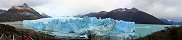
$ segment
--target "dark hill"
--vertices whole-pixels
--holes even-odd
[[[111,18],[116,20],[120,20],[129,21],[141,24],[168,24],[162,21],[157,18],[156,17],[144,12],[139,10],[135,8],[128,9],[126,8],[122,9],[124,8],[118,8],[120,9],[116,9],[109,12],[102,11],[97,13],[90,13],[79,17],[83,17],[86,16],[91,17],[104,18]]]

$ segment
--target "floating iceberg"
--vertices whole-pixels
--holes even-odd
[[[51,35],[55,35],[61,37],[79,37],[85,35],[93,34],[99,36],[106,36],[104,35],[111,36],[124,37],[128,37],[128,36],[133,34],[134,32],[135,27],[134,26],[135,23],[133,22],[127,22],[120,20],[114,20],[110,18],[102,19],[98,19],[94,17],[85,17],[81,18],[73,17],[59,17],[55,18],[44,18],[36,20],[23,20],[23,26],[24,28],[31,29],[36,31],[47,32]]]

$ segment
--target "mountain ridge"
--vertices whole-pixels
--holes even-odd
[[[30,20],[39,19],[44,17],[32,8],[30,7],[25,3],[23,5],[17,6],[12,6],[11,8],[4,12],[0,14],[0,18],[1,16],[0,21],[1,22],[6,22],[13,21],[17,21]]]
[[[111,18],[117,20],[121,20],[133,22],[140,24],[168,24],[160,20],[156,17],[145,12],[139,10],[135,8],[128,9],[126,8],[119,8],[114,10],[113,10],[109,12],[103,11],[102,10],[103,13],[98,12],[92,13],[91,13],[84,15],[79,16],[77,17],[82,17],[86,16],[91,17],[104,18]]]

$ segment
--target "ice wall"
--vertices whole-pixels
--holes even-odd
[[[103,35],[112,36],[123,37],[127,37],[132,34],[133,34],[134,28],[135,30],[134,24],[136,23],[132,22],[127,22],[120,20],[114,20],[110,18],[102,19],[98,19],[94,17],[85,17],[81,18],[73,17],[59,17],[55,18],[46,18],[35,20],[23,20],[23,24],[24,28],[31,29],[36,30],[34,31],[39,31],[47,33],[51,35],[55,35],[61,37],[77,37],[90,34],[94,34],[98,36],[105,36]]]

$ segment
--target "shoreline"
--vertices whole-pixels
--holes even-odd
[[[167,27],[163,30],[159,30],[161,31],[154,32],[146,36],[137,38],[136,40],[182,40],[182,34],[181,36],[182,30],[182,26],[169,26],[171,27]]]

